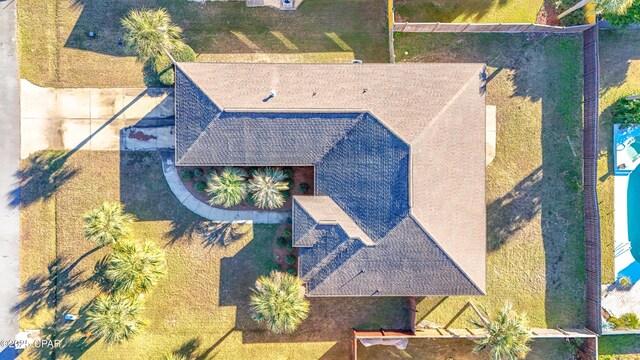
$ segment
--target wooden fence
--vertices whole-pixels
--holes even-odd
[[[577,33],[582,33],[594,26],[592,25],[583,25],[567,27],[552,26],[528,23],[448,23],[394,23],[393,30],[399,32],[415,32],[419,33],[438,32],[471,33],[485,33],[489,32],[496,33],[521,33],[525,32],[532,33],[556,33],[560,34]]]
[[[598,151],[599,71],[598,40],[598,27],[594,26],[583,33],[583,48],[584,84],[583,88],[584,96],[583,143],[583,183],[585,240],[586,262],[586,308],[587,328],[598,334],[602,334],[601,317],[601,257],[600,224],[597,191],[597,169]]]

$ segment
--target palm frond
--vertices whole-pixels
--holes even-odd
[[[140,315],[142,309],[142,305],[140,301],[119,295],[100,295],[93,303],[87,313],[87,319],[89,327],[95,337],[103,339],[106,343],[119,343],[131,340],[135,335],[139,333],[145,324]]]
[[[124,212],[122,204],[117,202],[104,202],[101,206],[93,209],[84,215],[84,234],[87,240],[94,241],[103,246],[115,243],[129,234],[131,224],[136,218],[132,215]]]
[[[633,0],[599,0],[596,7],[606,14],[624,15],[627,11],[633,4]]]
[[[170,52],[175,47],[184,43],[182,37],[182,29],[172,23],[171,17],[166,9],[162,8],[156,10],[150,9],[131,10],[127,16],[120,21],[125,31],[123,39],[130,50],[137,54],[138,60],[143,61],[163,55],[163,48]]]
[[[212,205],[220,205],[226,208],[240,204],[245,197],[247,192],[247,188],[246,179],[247,175],[242,169],[233,167],[226,167],[219,173],[212,174],[207,182],[207,186],[206,191],[211,197],[209,201]]]
[[[152,241],[146,241],[141,245],[137,243],[129,241],[116,246],[106,265],[105,276],[112,284],[115,293],[121,293],[130,296],[148,293],[167,272],[167,268],[164,250],[159,248]]]
[[[510,303],[506,303],[504,307],[499,311],[495,319],[491,320],[486,323],[473,319],[469,321],[474,325],[486,330],[488,336],[475,340],[474,352],[479,352],[489,348],[490,356],[492,360],[512,360],[525,358],[530,349],[527,345],[531,338],[531,334],[527,326],[526,314],[515,314]]]
[[[274,209],[282,207],[285,202],[285,198],[281,192],[289,189],[288,185],[285,181],[286,177],[282,170],[271,168],[266,168],[254,172],[248,187],[255,204],[260,208]]]
[[[300,280],[295,276],[277,271],[272,271],[269,276],[261,276],[256,282],[250,302],[252,310],[252,318],[259,323],[265,323],[270,330],[277,334],[294,332],[300,323],[307,318],[309,311],[309,303],[304,296],[304,288]]]

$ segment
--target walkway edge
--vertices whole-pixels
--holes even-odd
[[[290,212],[259,211],[233,210],[227,210],[213,207],[206,204],[197,199],[186,189],[179,176],[176,169],[173,151],[159,151],[162,162],[163,172],[168,185],[175,197],[188,209],[194,213],[208,220],[222,222],[268,224],[277,224],[289,222]]]

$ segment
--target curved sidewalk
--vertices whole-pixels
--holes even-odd
[[[174,155],[173,151],[159,151],[162,161],[163,172],[166,180],[171,190],[178,200],[187,208],[196,214],[204,218],[212,221],[227,222],[252,222],[258,224],[273,224],[286,223],[290,216],[290,212],[257,211],[228,210],[212,207],[195,198],[186,188],[183,184],[178,174],[175,166]]]

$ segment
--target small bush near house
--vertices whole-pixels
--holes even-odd
[[[194,177],[193,172],[190,170],[186,169],[181,172],[181,179],[186,180],[192,180]]]
[[[204,173],[202,169],[198,168],[197,168],[193,170],[194,177],[196,178],[201,177]]]
[[[299,192],[305,194],[309,191],[309,185],[306,183],[301,183],[300,185],[299,183],[298,190]]]
[[[286,247],[289,252],[293,252],[293,245],[292,241],[288,241],[286,245]]]
[[[289,190],[283,190],[285,191],[281,191],[282,197],[285,203],[291,196],[291,194]]]
[[[159,77],[160,82],[165,85],[174,85],[174,72],[173,65],[168,57],[163,55],[153,59],[154,68]],[[196,55],[193,49],[189,45],[183,44],[172,51],[171,54],[176,62],[192,62],[196,60]]]
[[[293,174],[293,170],[290,168],[287,168],[283,169],[283,171],[284,175],[288,178],[292,178],[294,173]]]
[[[618,27],[622,28],[626,28],[633,24],[640,24],[640,0],[634,0],[632,5],[628,8],[625,14],[605,14],[604,18],[612,25]]]
[[[291,267],[287,269],[287,273],[293,276],[297,276],[297,270],[293,267]]]
[[[286,263],[289,265],[291,265],[295,264],[296,260],[296,257],[293,255],[287,255],[286,259]]]
[[[560,24],[563,26],[570,26],[581,25],[585,23],[585,12],[583,8],[580,8],[567,15],[560,20]],[[558,0],[553,3],[557,14],[560,14],[572,7],[576,2],[572,0]]]
[[[274,263],[273,270],[276,271],[281,271],[281,267],[280,265],[276,263],[275,265]]]
[[[286,246],[287,244],[287,239],[283,237],[279,237],[276,242],[278,247],[280,247],[281,248]]]
[[[291,230],[287,230],[289,229],[285,230],[284,230],[282,234],[282,237],[286,239],[290,239],[292,238],[292,234]]]
[[[635,313],[626,313],[617,318],[615,317],[611,317],[607,320],[613,325],[615,329],[640,329],[640,321]]]
[[[293,189],[294,183],[294,182],[290,177],[286,182],[289,189]]]
[[[613,117],[612,119],[613,123],[618,124],[622,127],[626,127],[637,124],[640,124],[640,99],[634,99],[620,98],[615,104],[613,110]]]
[[[198,181],[194,186],[196,192],[203,192],[205,191],[207,187],[206,183],[202,182],[203,181]]]

